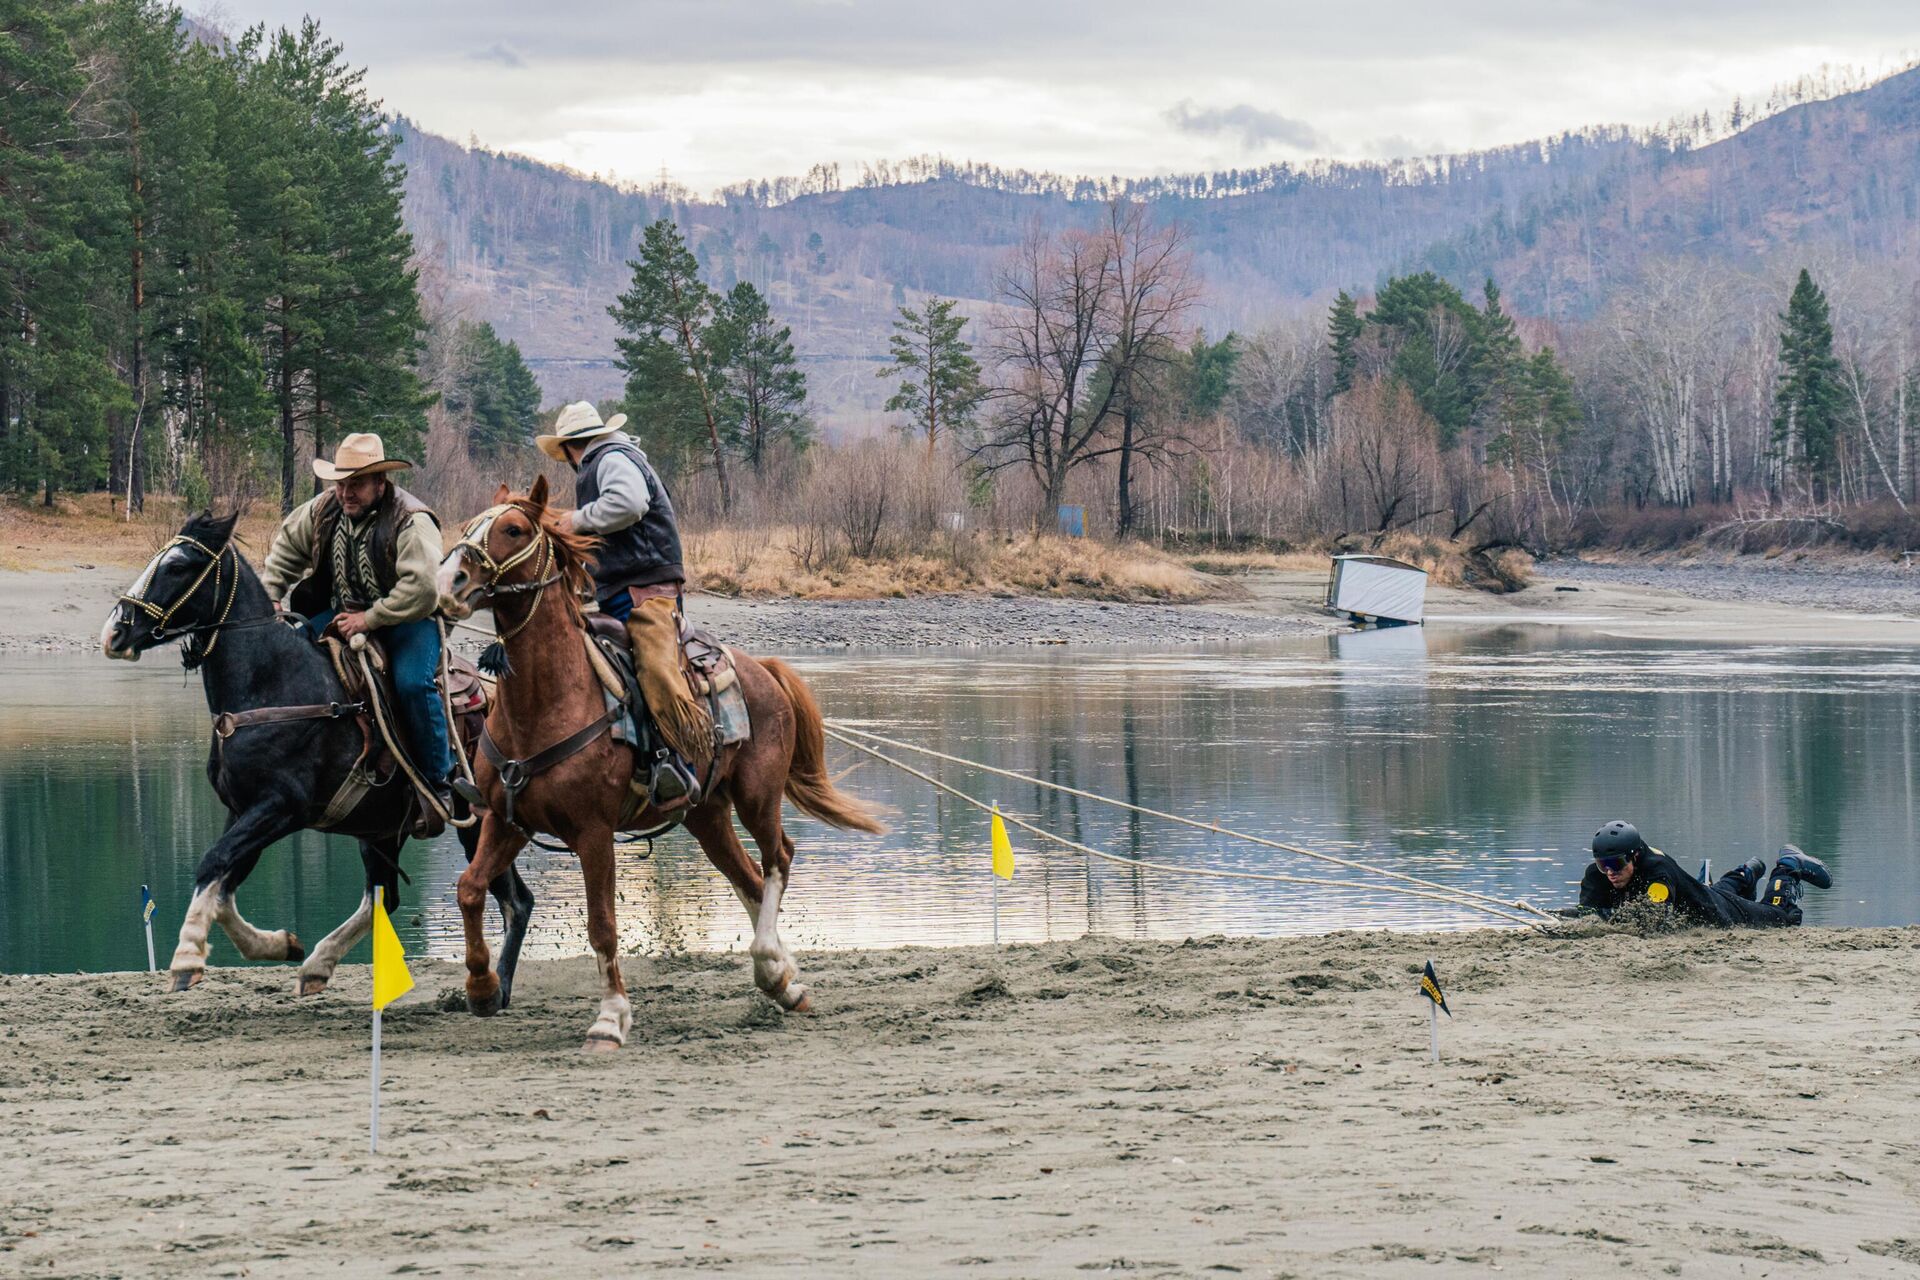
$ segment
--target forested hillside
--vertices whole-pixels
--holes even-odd
[[[1049,528],[1064,505],[1100,536],[1303,543],[1408,536],[1541,551],[1589,540],[1841,536],[1864,548],[1920,546],[1920,70],[1861,87],[1806,80],[1762,103],[1642,132],[1609,127],[1474,155],[1383,165],[1289,166],[1102,182],[927,160],[748,183],[703,200],[667,184],[636,191],[426,134],[369,99],[352,58],[309,21],[296,31],[193,34],[158,0],[52,0],[0,18],[0,489],[39,496],[105,488],[132,509],[148,486],[196,502],[293,501],[313,488],[304,463],[351,431],[378,430],[452,509],[470,508],[527,463],[540,409],[586,395],[622,410],[696,522],[797,533],[757,539],[809,569],[897,544],[966,559],[973,528]]]
[[[645,224],[664,215],[678,222],[716,286],[751,280],[792,326],[820,417],[830,425],[866,426],[886,396],[871,375],[897,304],[922,292],[958,297],[976,315],[985,309],[1007,255],[1034,224],[1048,231],[1096,222],[1102,198],[1122,194],[1146,201],[1158,219],[1186,225],[1207,294],[1195,318],[1214,332],[1261,327],[1306,302],[1324,303],[1341,287],[1368,293],[1396,271],[1430,267],[1471,293],[1492,273],[1517,309],[1558,321],[1586,316],[1648,256],[1707,257],[1754,266],[1780,251],[1828,244],[1880,255],[1912,256],[1920,188],[1920,70],[1860,90],[1808,78],[1761,103],[1645,131],[1601,127],[1499,150],[1383,165],[1321,163],[1152,179],[1092,181],[924,160],[848,174],[820,166],[803,178],[745,184],[705,201],[676,188],[621,189],[524,158],[465,148],[399,121],[399,159],[408,166],[407,218],[418,245],[440,262],[467,305],[521,344],[551,398],[618,394],[607,305],[626,283],[628,259]]]

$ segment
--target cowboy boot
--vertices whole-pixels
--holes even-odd
[[[673,600],[657,596],[637,603],[626,622],[638,679],[644,699],[664,739],[673,750],[697,768],[703,768],[712,759],[714,734],[711,718],[706,709],[694,699],[683,671]]]

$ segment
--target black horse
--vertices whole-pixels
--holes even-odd
[[[200,671],[214,727],[207,776],[230,815],[224,832],[202,858],[170,968],[172,990],[185,991],[204,978],[211,925],[217,921],[243,956],[256,960],[303,961],[296,990],[303,996],[323,991],[341,958],[371,930],[373,889],[381,887],[389,910],[398,902],[399,858],[409,830],[412,798],[402,775],[355,798],[343,788],[367,741],[332,664],[293,614],[277,613],[262,584],[231,541],[236,517],[217,518],[203,511],[155,556],[112,610],[101,631],[102,648],[108,658],[135,660],[147,649],[178,640],[185,668]],[[241,917],[234,896],[269,845],[301,829],[321,829],[358,838],[367,887],[357,911],[307,954],[291,931],[260,931]],[[511,869],[489,886],[505,921],[501,975],[504,994],[530,919],[534,897],[517,872]],[[478,825],[459,831],[471,862]]]

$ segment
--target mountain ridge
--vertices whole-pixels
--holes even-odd
[[[1492,150],[1393,165],[1278,166],[1225,172],[1226,184],[1265,184],[1220,195],[1219,174],[1118,181],[1150,196],[1157,215],[1187,223],[1209,296],[1200,321],[1215,330],[1268,323],[1344,288],[1370,291],[1389,273],[1430,267],[1467,288],[1492,274],[1516,308],[1562,323],[1579,320],[1649,259],[1678,256],[1748,264],[1816,244],[1902,260],[1920,252],[1920,70],[1909,68],[1860,89],[1781,108],[1699,146],[1712,125],[1636,132],[1615,125]],[[896,305],[930,291],[959,298],[975,317],[989,310],[998,263],[1034,223],[1055,230],[1093,217],[1102,182],[923,160],[888,168],[928,177],[841,187],[827,165],[802,180],[738,184],[706,202],[674,188],[624,188],[524,157],[464,147],[398,119],[410,228],[448,297],[520,343],[550,399],[619,394],[608,305],[627,283],[626,261],[646,222],[665,216],[678,221],[716,285],[752,279],[794,331],[822,419],[830,426],[864,428],[876,421],[887,390],[875,376]]]

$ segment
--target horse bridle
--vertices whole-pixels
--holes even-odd
[[[495,521],[508,510],[526,511],[510,503],[493,506],[469,520],[453,550],[476,555],[488,577],[482,582],[480,594],[488,601],[499,595],[531,594],[535,597],[524,618],[507,630],[499,630],[499,616],[496,608],[496,644],[501,644],[529,626],[537,610],[541,593],[564,578],[562,572],[550,572],[556,560],[551,537],[537,519],[532,519],[538,539],[502,561],[495,561],[485,544]],[[508,825],[517,827],[516,810],[519,796],[534,777],[573,756],[599,738],[617,718],[617,709],[610,710],[565,738],[524,759],[509,758],[494,740],[488,728],[481,729],[480,748],[494,767],[505,797],[502,818]],[[501,576],[538,554],[540,558],[534,579],[519,583],[500,583]],[[480,663],[485,670],[488,661],[484,654]]]
[[[536,598],[524,617],[508,630],[500,631],[496,612],[496,636],[502,642],[515,636],[530,623],[537,609],[538,598],[547,588],[560,582],[564,575],[553,570],[555,559],[551,537],[537,520],[530,518],[538,538],[502,561],[496,562],[485,545],[496,520],[508,510],[522,510],[510,502],[491,507],[472,518],[463,526],[461,538],[453,549],[464,556],[469,553],[477,557],[487,577],[481,584],[480,595],[490,602],[496,597],[532,593]],[[537,555],[541,556],[533,580],[517,583],[503,583],[499,580],[508,572]]]
[[[228,621],[237,597],[241,577],[237,554],[230,541],[217,550],[183,533],[176,536],[156,554],[132,591],[120,595],[117,601],[138,609],[154,620],[153,639],[156,644],[178,638],[191,643],[199,635],[211,633],[213,637],[201,648],[188,654],[191,664],[203,661],[215,649],[222,631],[264,624],[275,620],[272,614],[236,621]],[[191,547],[210,558],[186,590],[170,603],[161,605],[146,597],[160,560],[177,545]],[[218,599],[225,584],[225,601],[219,608],[216,621],[171,628],[171,620],[199,591],[212,578],[214,597]],[[229,556],[233,557],[230,575],[225,568]]]

